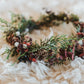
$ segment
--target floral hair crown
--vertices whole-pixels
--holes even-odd
[[[8,53],[7,59],[11,56],[15,56],[17,57],[16,61],[21,62],[36,62],[38,60],[43,60],[46,64],[47,65],[51,66],[52,65],[58,64],[62,64],[67,60],[74,60],[75,58],[75,56],[80,56],[78,57],[84,58],[84,24],[83,22],[79,22],[79,18],[78,16],[73,14],[69,15],[68,15],[65,13],[59,13],[57,16],[54,12],[48,11],[47,10],[47,15],[45,15],[41,16],[40,20],[36,21],[35,21],[31,18],[27,20],[21,15],[13,14],[12,12],[11,22],[7,22],[7,21],[0,18],[0,22],[4,24],[3,26],[7,27],[9,29],[4,32],[6,36],[6,41],[13,47],[10,49],[6,49],[6,51],[2,54],[7,53]],[[67,38],[66,35],[61,35],[53,36],[49,39],[42,41],[41,39],[40,44],[36,43],[38,42],[32,43],[32,38],[30,38],[27,34],[27,33],[31,33],[34,29],[41,29],[42,26],[50,27],[54,25],[54,26],[58,26],[64,22],[67,24],[70,22],[73,24],[77,31],[77,32],[76,36],[72,35],[72,36]],[[60,46],[57,45],[59,44]],[[61,23],[60,22],[61,20]]]

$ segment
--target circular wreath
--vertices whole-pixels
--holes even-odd
[[[0,22],[5,23],[1,26],[4,26],[8,28],[9,29],[4,32],[6,35],[6,41],[13,47],[10,49],[5,49],[7,50],[3,53],[8,53],[7,60],[9,57],[10,56],[15,56],[17,57],[16,61],[21,62],[37,62],[37,60],[43,60],[46,64],[50,66],[53,65],[58,64],[62,64],[67,60],[74,60],[75,58],[75,56],[80,56],[78,57],[84,58],[84,23],[79,21],[79,17],[76,15],[72,14],[68,15],[65,13],[59,13],[57,16],[54,12],[48,11],[46,11],[47,14],[40,17],[40,19],[36,21],[31,18],[30,17],[27,21],[22,15],[19,15],[12,13],[11,22],[7,22],[7,21],[0,18]],[[54,26],[58,26],[65,22],[67,25],[70,22],[74,25],[77,31],[77,32],[76,36],[73,35],[67,38],[66,35],[61,35],[53,36],[49,39],[42,41],[41,39],[40,44],[36,43],[38,42],[32,43],[32,38],[30,38],[27,34],[27,33],[31,33],[34,29],[40,29],[44,26],[49,27]]]

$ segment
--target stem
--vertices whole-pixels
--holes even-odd
[[[72,54],[73,52],[72,57],[72,61],[74,58],[75,53],[74,55],[75,48],[75,44],[73,47]]]
[[[17,58],[17,60],[21,57],[25,55],[26,53],[27,52],[24,53]]]
[[[67,50],[65,48],[65,56],[67,59]]]

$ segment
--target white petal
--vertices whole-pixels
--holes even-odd
[[[20,34],[20,32],[18,30],[16,33],[16,36],[19,36]]]
[[[29,29],[27,28],[26,27],[25,32],[29,32]]]
[[[20,42],[15,42],[14,46],[17,47],[18,47],[19,43]]]
[[[82,40],[79,40],[78,42],[81,46],[83,44]]]
[[[23,44],[23,48],[26,49],[27,47],[27,45],[25,44]]]

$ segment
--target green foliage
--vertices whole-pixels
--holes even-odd
[[[72,14],[70,15],[70,19],[73,23],[75,21],[79,21],[79,17],[76,15]]]
[[[17,60],[23,56],[27,55],[26,54],[26,52],[22,54],[17,58]]]
[[[8,48],[5,49],[7,50],[3,51],[5,52],[1,54],[3,55],[7,53],[8,54],[7,57],[8,60],[11,53],[11,50]]]
[[[73,45],[73,43],[71,41],[76,39],[71,38],[73,37],[67,38],[66,35],[62,35],[60,36],[53,36],[49,39],[47,39],[43,41],[41,39],[40,44],[39,46],[39,44],[35,42],[36,43],[32,45],[30,51],[31,52],[35,52],[39,50],[43,50],[42,49],[47,51],[48,52],[50,50],[52,50],[55,55],[60,51],[57,51],[61,48],[65,50],[66,49],[67,49],[69,45]]]
[[[0,17],[0,22],[3,23],[7,25],[9,23],[7,21],[1,18]]]
[[[78,33],[79,31],[80,33],[80,25],[79,25],[76,27]]]
[[[6,48],[7,49],[3,52],[5,53],[1,53],[3,54],[1,55],[8,54],[7,57],[8,60],[10,55],[12,57],[18,55],[18,53],[16,51],[16,47],[13,48],[12,49]]]

